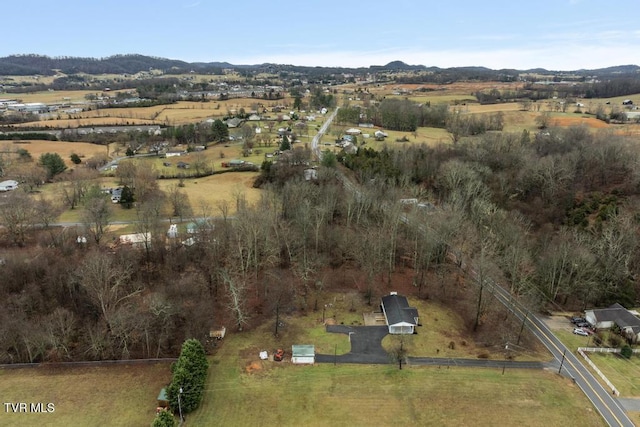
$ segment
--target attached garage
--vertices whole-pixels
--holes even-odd
[[[292,363],[297,364],[315,364],[315,345],[292,345]]]
[[[407,298],[399,295],[395,292],[391,292],[390,294],[382,298],[381,307],[388,326],[389,334],[413,334],[419,322],[418,313],[417,309],[409,306]]]

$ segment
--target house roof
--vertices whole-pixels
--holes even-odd
[[[295,357],[314,357],[315,355],[315,346],[313,345],[292,345],[292,355]]]
[[[382,305],[389,325],[417,325],[418,312],[416,308],[409,306],[407,298],[403,296],[395,294],[391,294],[382,298]]]
[[[634,315],[624,307],[618,303],[616,303],[609,307],[604,309],[594,309],[593,312],[595,317],[598,322],[608,321],[612,321],[621,328],[631,327],[636,333],[640,332],[640,319]]]

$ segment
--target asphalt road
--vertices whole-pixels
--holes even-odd
[[[617,399],[613,396],[611,391],[606,390],[593,375],[581,362],[553,333],[542,320],[522,306],[508,291],[494,282],[489,280],[489,288],[496,298],[508,308],[518,318],[524,321],[525,325],[547,348],[560,364],[559,369],[560,373],[572,379],[579,387],[610,426],[635,426]]]

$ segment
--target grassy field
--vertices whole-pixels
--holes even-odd
[[[635,353],[631,359],[625,359],[616,354],[596,353],[589,353],[589,357],[604,374],[616,387],[620,392],[622,397],[640,397],[640,357]]]
[[[170,366],[168,362],[149,365],[117,365],[101,367],[56,367],[46,366],[39,368],[0,370],[0,392],[3,402],[53,403],[56,410],[52,413],[8,413],[3,409],[0,413],[0,423],[3,427],[44,425],[49,426],[97,426],[101,425],[131,427],[135,426],[148,427],[153,420],[159,391],[171,380]]]
[[[531,426],[571,425],[602,426],[603,422],[587,400],[574,385],[553,373],[542,371],[511,370],[503,376],[499,370],[454,368],[448,369],[426,368],[411,368],[400,371],[394,366],[321,365],[300,367],[289,365],[270,366],[250,373],[237,369],[231,360],[224,360],[213,357],[204,402],[200,409],[188,417],[187,426],[207,425],[354,426],[387,425],[459,425],[491,426],[501,424]]]
[[[106,147],[101,145],[81,142],[66,142],[31,140],[19,141],[21,142],[9,141],[0,141],[0,151],[5,152],[15,152],[19,149],[26,149],[30,154],[34,161],[38,161],[39,157],[45,153],[58,153],[69,167],[75,166],[70,160],[70,155],[74,153],[78,154],[83,159],[90,158],[98,154],[106,154]]]

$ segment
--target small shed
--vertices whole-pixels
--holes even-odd
[[[166,388],[162,388],[157,398],[157,406],[160,408],[168,408],[169,406],[169,401],[168,396],[166,390]]]
[[[315,345],[292,345],[292,355],[291,359],[293,364],[315,364]]]

